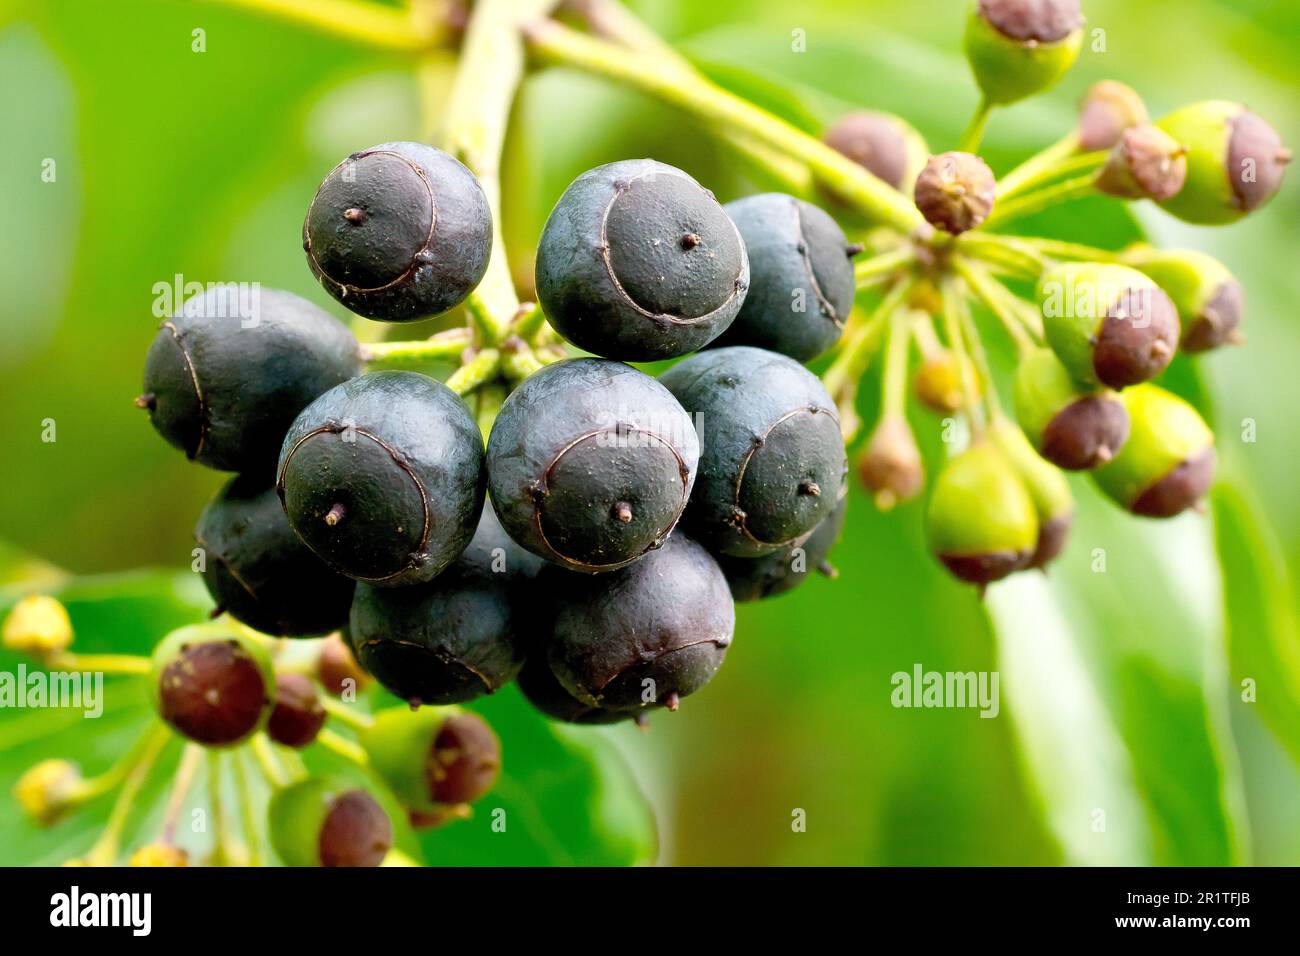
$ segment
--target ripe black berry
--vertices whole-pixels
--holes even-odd
[[[358,343],[344,325],[319,308],[291,293],[262,287],[246,290],[223,284],[187,301],[176,315],[164,321],[149,350],[145,365],[144,391],[136,403],[147,410],[158,433],[190,458],[215,469],[269,474],[285,431],[296,415],[318,395],[360,372]]]
[[[518,675],[516,683],[519,689],[532,706],[547,716],[563,722],[581,724],[610,724],[630,719],[635,715],[629,711],[615,711],[591,705],[577,699],[563,687],[553,673],[543,651],[530,657]]]
[[[660,544],[678,522],[690,494],[699,455],[699,441],[689,417],[669,391],[656,380],[622,363],[596,359],[577,359],[553,364],[533,375],[508,397],[497,418],[488,441],[487,463],[492,503],[509,535],[530,551],[578,571],[605,571],[625,565]]]
[[[630,566],[599,576],[577,574],[552,566],[544,569],[537,583],[553,601],[554,613],[545,643],[552,672],[567,692],[589,706],[618,710],[632,710],[657,704],[675,710],[678,701],[707,684],[721,665],[734,632],[735,614],[726,579],[712,556],[700,545],[677,532],[660,548]]]
[[[195,531],[196,542],[205,553],[203,580],[217,607],[255,630],[278,636],[309,636],[327,633],[345,625],[352,601],[353,581],[331,570],[301,542],[291,529],[271,481],[245,476],[234,477],[204,509]]]
[[[393,845],[393,827],[387,812],[371,794],[344,782],[327,778],[310,777],[278,790],[272,797],[268,810],[268,829],[274,850],[286,865],[304,867],[372,867],[380,865]]]
[[[836,573],[827,560],[842,531],[847,511],[848,495],[842,493],[838,506],[802,542],[756,558],[739,558],[722,555],[717,560],[727,580],[734,600],[738,602],[754,601],[782,594],[802,584],[813,571],[830,576]]]
[[[367,671],[395,695],[414,704],[445,704],[466,701],[497,690],[514,678],[523,662],[530,591],[526,585],[540,562],[517,547],[502,532],[490,508],[484,510],[479,528],[469,546],[434,580],[400,588],[380,588],[361,583],[356,590],[349,631],[360,661]]]
[[[349,156],[325,178],[312,202],[303,226],[303,242],[311,270],[330,294],[357,314],[386,321],[408,321],[442,313],[463,301],[484,276],[492,242],[492,217],[484,192],[470,171],[447,152],[415,142],[384,143]]]
[[[822,209],[786,194],[770,193],[740,199],[724,207],[741,233],[749,259],[752,281],[738,316],[712,345],[752,345],[776,351],[800,361],[808,361],[832,346],[838,339],[854,298],[853,251],[840,227]]]
[[[293,531],[325,562],[346,575],[378,586],[389,587],[431,580],[459,554],[472,537],[482,508],[485,481],[481,433],[463,401],[443,384],[416,372],[372,372],[336,387],[316,400],[295,420],[283,442],[276,486]]]
[[[174,631],[157,646],[153,654],[150,681],[159,715],[181,735],[207,746],[228,746],[240,743],[260,728],[271,711],[275,686],[270,660],[263,648],[242,634],[214,626],[191,626]]]
[[[712,551],[751,558],[786,546],[810,531],[833,510],[847,465],[839,422],[831,399],[815,375],[788,357],[752,347],[738,346],[695,354],[664,373],[660,379],[700,424],[702,449],[698,474],[684,521],[688,532]]]
[[[286,673],[276,675],[276,691],[275,702],[267,723],[267,733],[270,738],[281,745],[294,748],[304,747],[313,742],[326,721],[327,714],[320,702],[316,687],[310,679],[300,674]]]
[[[727,328],[741,307],[749,281],[749,266],[741,235],[711,193],[682,171],[650,159],[621,161],[587,171],[569,186],[548,218],[539,241],[536,263],[536,290],[549,322],[567,339],[582,348],[608,358],[643,361],[673,357],[701,348]]]

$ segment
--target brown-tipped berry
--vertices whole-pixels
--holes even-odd
[[[158,645],[153,654],[150,682],[158,713],[174,730],[191,740],[208,746],[223,747],[240,743],[262,727],[272,709],[275,684],[270,658],[262,646],[243,634],[220,626],[202,625],[182,628],[172,632]]]
[[[1096,483],[1113,500],[1135,514],[1150,517],[1170,517],[1198,504],[1213,481],[1215,461],[1212,433],[1195,408],[1181,398],[1156,386],[1148,384],[1124,391],[1123,398],[1132,423],[1131,435],[1123,450],[1111,463],[1093,473]]]
[[[1177,311],[1167,295],[1149,278],[1133,269],[1117,265],[1093,263],[1076,263],[1056,267],[1041,276],[1038,292],[1047,340],[1069,372],[1082,383],[1100,383],[1118,389],[1152,379],[1169,365],[1181,337]]]
[[[287,673],[276,676],[276,699],[267,724],[267,734],[275,742],[287,747],[302,748],[313,742],[324,725],[327,715],[321,703],[315,686],[310,679],[300,674]]]
[[[1046,348],[1033,350],[1022,358],[1015,375],[1014,400],[1017,419],[1031,443],[1045,459],[1066,470],[1085,470],[1097,467],[1111,460],[1123,445],[1129,433],[1128,414],[1116,393],[1105,387],[1080,387],[1052,351]]]
[[[991,170],[983,160],[969,153],[952,151],[931,157],[916,180],[914,191],[915,204],[929,223],[952,234],[958,234],[974,228],[984,221],[992,210],[996,192],[996,180]]]
[[[1145,124],[1125,130],[1095,180],[1096,188],[1109,195],[1125,198],[1163,201],[1175,195],[1183,186],[1187,173],[1186,148],[1156,126]]]
[[[1145,105],[1139,96],[1131,87],[1113,80],[1103,80],[1093,85],[1085,95],[1081,105],[1077,132],[1079,148],[1086,152],[1111,149],[1119,143],[1125,130],[1148,123],[1149,118]]]
[[[374,867],[382,862],[393,844],[393,827],[388,813],[376,798],[366,791],[338,780],[311,777],[285,787],[273,795],[268,810],[268,828],[273,848],[287,866]]]
[[[1074,500],[1066,477],[1060,470],[1037,454],[1019,427],[1002,417],[989,427],[989,438],[997,444],[1022,480],[1034,503],[1038,520],[1038,536],[1034,552],[1026,564],[1027,568],[1043,568],[1058,556],[1065,546],[1074,516]]]
[[[1211,256],[1191,250],[1159,250],[1141,246],[1127,253],[1124,260],[1156,281],[1173,301],[1179,313],[1183,331],[1181,346],[1187,352],[1201,352],[1240,340],[1239,326],[1244,314],[1244,296],[1242,286],[1223,264]]]
[[[844,115],[825,131],[822,141],[860,165],[895,189],[904,190],[914,181],[929,154],[924,141],[918,132],[902,119],[891,114],[867,110],[855,110]]]
[[[1067,71],[1076,59],[1081,45],[1083,19],[1078,0],[977,0],[966,23],[965,50],[976,80],[988,102],[1002,104],[1014,102],[1050,87]]]

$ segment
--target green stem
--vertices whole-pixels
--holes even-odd
[[[483,438],[485,446],[489,438],[497,415],[501,408],[506,396],[506,389],[502,386],[494,384],[481,387],[476,394],[477,402],[475,413],[476,420]]]
[[[525,53],[520,31],[524,24],[549,15],[558,0],[479,0],[474,5],[461,50],[456,78],[443,117],[443,140],[446,149],[474,173],[487,197],[493,221],[493,241],[487,272],[471,298],[470,311],[481,310],[475,317],[482,347],[496,346],[505,336],[519,305],[506,254],[501,213],[500,169],[509,118],[525,68]]]
[[[186,744],[174,779],[172,792],[164,812],[160,835],[161,843],[174,845],[176,827],[198,769],[203,759],[204,749],[198,744],[191,742]]]
[[[274,791],[284,787],[288,782],[283,770],[273,751],[264,733],[258,733],[252,738],[250,745],[255,758],[265,778]],[[326,700],[322,697],[322,704]]]
[[[1122,262],[1122,253],[1073,242],[1037,237],[1024,237],[1018,241],[1033,248],[1043,255],[1053,259],[1071,261],[1084,261],[1108,263]],[[997,239],[1001,240],[1009,237],[998,236]]]
[[[241,827],[248,853],[248,866],[261,866],[261,838],[244,759],[245,755],[242,751],[231,753],[231,763],[240,815]]]
[[[48,669],[55,670],[89,672],[98,672],[117,675],[143,675],[149,673],[151,666],[150,658],[140,656],[120,654],[80,654],[69,652],[61,652],[49,657],[45,662]]]
[[[897,271],[910,265],[916,258],[911,246],[904,246],[874,256],[854,264],[855,284],[860,288],[890,277]]]
[[[887,321],[887,325],[884,364],[881,380],[881,396],[882,418],[901,417],[905,414],[906,402],[906,387],[910,333],[907,309],[894,308]]]
[[[356,0],[209,0],[228,6],[242,8],[313,28],[329,34],[380,48],[409,53],[425,51],[446,41],[450,34],[445,23],[430,18],[420,21],[398,9]]]
[[[1007,202],[996,205],[981,229],[989,229],[1004,225],[1056,205],[1094,193],[1095,173],[1061,181],[1037,191],[1020,195]]]
[[[974,231],[959,236],[955,243],[959,250],[979,260],[999,267],[1003,270],[1026,280],[1036,280],[1049,265],[1037,250],[1019,243],[1015,237],[1008,237]]]
[[[165,725],[160,724],[151,728],[140,750],[134,755],[104,830],[85,858],[92,866],[113,866],[119,854],[122,834],[129,815],[150,772],[164,749],[171,739],[171,730]]]
[[[369,364],[394,362],[403,363],[417,363],[439,361],[459,361],[463,353],[473,342],[473,333],[467,328],[456,328],[440,332],[428,339],[420,341],[398,341],[374,343],[362,347],[362,360]]]
[[[229,866],[237,862],[225,821],[222,766],[222,752],[217,750],[208,750],[207,755],[208,772],[207,779],[213,840],[212,864],[218,866]]]
[[[1042,170],[1050,167],[1077,152],[1079,148],[1077,132],[1073,131],[1061,139],[1030,157],[999,180],[998,185],[998,195],[1016,192],[1024,181],[1035,176]]]
[[[617,0],[568,0],[567,7],[581,16],[592,33],[642,54],[655,58],[666,68],[674,69],[696,79],[701,76],[692,63],[661,38]],[[750,167],[771,177],[782,191],[796,195],[810,195],[815,184],[808,166],[744,133],[725,131],[722,136],[732,147],[736,158]]]
[[[536,344],[535,340],[543,328],[547,327],[544,313],[539,304],[533,303],[521,305],[520,310],[511,326],[510,333],[531,344]]]
[[[977,152],[982,141],[986,127],[994,105],[988,99],[982,99],[965,131],[962,135],[958,147],[959,151],[970,153]]]
[[[365,768],[369,767],[369,758],[367,752],[360,746],[327,728],[321,730],[317,736],[316,742],[359,767]]]
[[[985,349],[967,302],[964,297],[957,297],[956,302],[958,315],[965,344],[969,354],[973,357],[976,370],[983,384],[983,392],[990,421],[996,421],[1002,417],[1001,405]]]
[[[956,354],[964,406],[973,438],[983,433],[984,422],[973,373],[973,361],[965,345],[959,318],[959,294],[952,279],[947,279],[941,284],[942,318],[949,347]]]
[[[824,385],[834,399],[861,377],[881,342],[889,317],[905,300],[913,285],[914,279],[910,274],[899,279],[867,319],[854,328],[847,330],[838,355],[822,377]]]
[[[365,729],[373,725],[373,718],[327,695],[321,695],[320,703],[329,716],[356,729]]]
[[[1010,188],[1004,181],[999,183],[997,202],[1005,202],[1017,196],[1032,192],[1054,181],[1087,173],[1094,173],[1104,167],[1110,152],[1103,150],[1093,152],[1072,154],[1052,164],[1043,167],[1022,178]]]
[[[814,138],[742,98],[720,88],[705,79],[673,70],[665,71],[654,58],[579,33],[553,21],[538,21],[528,26],[524,35],[531,51],[544,63],[575,68],[621,83],[687,111],[697,119],[720,130],[738,131],[806,163],[824,185],[870,218],[908,232],[923,220],[911,201],[843,155]]]
[[[501,369],[500,352],[494,348],[485,348],[472,357],[449,377],[446,382],[447,386],[463,397],[494,378]]]
[[[998,282],[981,265],[969,261],[962,257],[953,257],[954,270],[965,280],[972,290],[994,316],[1002,323],[1015,343],[1021,356],[1037,347],[1042,340],[1042,329],[1029,326],[1023,318],[1024,312],[1013,304],[1017,301],[1011,291]]]

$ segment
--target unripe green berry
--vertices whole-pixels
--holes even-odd
[[[274,794],[268,807],[268,830],[273,847],[285,865],[301,867],[373,867],[379,865],[393,845],[393,826],[388,814],[376,799],[364,790],[337,779],[312,777],[287,786]]]
[[[1124,266],[1096,263],[1070,263],[1050,270],[1042,275],[1038,289],[1047,341],[1073,377],[1084,384],[1104,384],[1117,389],[1149,380],[1164,370],[1172,359],[1178,343],[1180,329],[1177,311],[1169,298],[1148,276]]]
[[[1149,117],[1143,101],[1131,87],[1113,80],[1103,80],[1093,85],[1086,94],[1081,104],[1077,131],[1079,150],[1087,152],[1113,148],[1119,143],[1124,132],[1131,128],[1148,123]]]
[[[269,655],[261,644],[241,632],[218,625],[194,625],[171,632],[154,650],[149,680],[155,706],[163,720],[184,737],[207,746],[224,747],[242,743],[265,724],[274,703],[275,680]]]
[[[965,50],[976,80],[988,102],[999,104],[1011,103],[1044,90],[1053,85],[1073,64],[1081,48],[1083,20],[1077,0],[978,0],[972,6],[965,33]]]
[[[844,115],[824,132],[822,141],[860,165],[895,189],[906,190],[912,185],[929,156],[928,147],[919,133],[903,119],[892,114],[868,110],[855,110]]]
[[[1193,406],[1166,390],[1150,384],[1127,389],[1122,395],[1132,423],[1130,438],[1121,452],[1111,463],[1093,473],[1096,483],[1113,500],[1135,514],[1151,517],[1169,517],[1197,504],[1208,489],[1213,477],[1215,461],[1212,432]]]
[[[1074,516],[1074,500],[1067,480],[1062,471],[1038,455],[1022,431],[1004,417],[993,423],[989,429],[989,437],[1003,452],[1024,483],[1036,508],[1039,530],[1035,551],[1025,567],[1042,568],[1059,554],[1064,547]]]
[[[1050,349],[1040,348],[1022,357],[1014,379],[1014,401],[1017,420],[1035,449],[1047,460],[1066,470],[1084,470],[1094,468],[1111,460],[1127,439],[1129,428],[1127,413],[1117,394],[1106,387],[1080,387]]]
[[[487,793],[495,783],[501,764],[500,742],[488,724],[476,714],[456,707],[427,707],[417,710],[402,708],[387,709],[376,714],[372,724],[359,732],[359,742],[368,754],[371,766],[388,785],[405,807],[417,812],[433,812],[445,805],[472,802]]]
[[[1123,198],[1162,201],[1175,195],[1183,186],[1187,173],[1186,148],[1156,126],[1145,124],[1124,130],[1095,181],[1096,187],[1106,194]]]
[[[956,577],[982,586],[1000,579],[1025,566],[1038,547],[1039,529],[1036,507],[1024,483],[998,445],[984,438],[949,461],[935,479],[927,515],[927,530],[931,549]]]
[[[1188,222],[1202,224],[1221,224],[1234,221],[1266,203],[1278,190],[1291,155],[1271,126],[1239,103],[1216,100],[1196,103],[1182,108],[1161,119],[1157,125],[1187,148],[1187,178],[1182,190],[1160,204],[1166,211]]]
[[[1242,286],[1223,264],[1209,255],[1191,250],[1159,250],[1148,247],[1140,247],[1126,252],[1125,261],[1148,275],[1168,294],[1178,310],[1182,326],[1182,348],[1189,352],[1203,351],[1240,340],[1239,326],[1244,313],[1244,300]]]

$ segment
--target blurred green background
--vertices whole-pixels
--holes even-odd
[[[740,613],[735,645],[717,681],[675,715],[655,718],[651,732],[591,730],[621,748],[657,809],[661,862],[691,864],[1300,863],[1300,655],[1290,581],[1300,569],[1300,497],[1296,493],[1300,270],[1296,268],[1300,191],[1293,178],[1265,212],[1224,230],[1192,229],[1145,208],[1138,219],[1155,241],[1199,248],[1223,258],[1248,290],[1247,347],[1205,357],[1179,380],[1214,413],[1226,478],[1210,520],[1189,515],[1161,527],[1123,517],[1081,481],[1079,529],[1052,580],[1018,580],[993,588],[987,607],[943,575],[924,551],[917,504],[880,516],[857,490],[836,560],[842,575]],[[160,441],[134,407],[144,352],[155,331],[155,283],[253,280],[291,290],[343,315],[307,272],[300,246],[301,218],[318,181],[345,154],[380,141],[424,137],[412,61],[214,2],[0,2],[0,172],[7,214],[0,244],[0,440],[4,454],[0,541],[80,574],[188,564],[194,520],[223,477],[190,465]],[[959,46],[965,5],[951,0],[821,2],[667,0],[632,4],[670,40],[716,76],[810,127],[857,105],[897,111],[919,128],[936,151],[953,146],[976,101]],[[1106,76],[1135,85],[1155,116],[1189,100],[1241,99],[1298,144],[1300,6],[1280,0],[1084,0],[1090,38],[1077,66],[1051,94],[995,114],[983,153],[999,172],[1063,134],[1084,88]],[[551,204],[574,176],[595,164],[644,154],[683,167],[727,200],[757,188],[707,131],[642,98],[561,70],[529,79],[510,133],[505,179],[506,233],[521,290],[528,288],[533,244]],[[893,709],[890,676],[920,663],[926,670],[1001,672],[1002,713],[986,721],[974,711]],[[1067,237],[1121,242],[1133,227],[1112,209],[1083,202],[1043,226]],[[938,422],[917,418],[933,450]],[[1255,681],[1256,701],[1242,701],[1241,680]],[[41,441],[44,420],[55,420],[57,441]],[[192,30],[203,29],[206,51],[192,52]],[[793,30],[804,30],[806,50],[792,51]],[[806,832],[791,829],[795,811],[806,811]],[[1094,572],[1096,549],[1106,550],[1107,570]],[[452,77],[449,55],[431,70]],[[1258,440],[1241,441],[1247,418]]]

